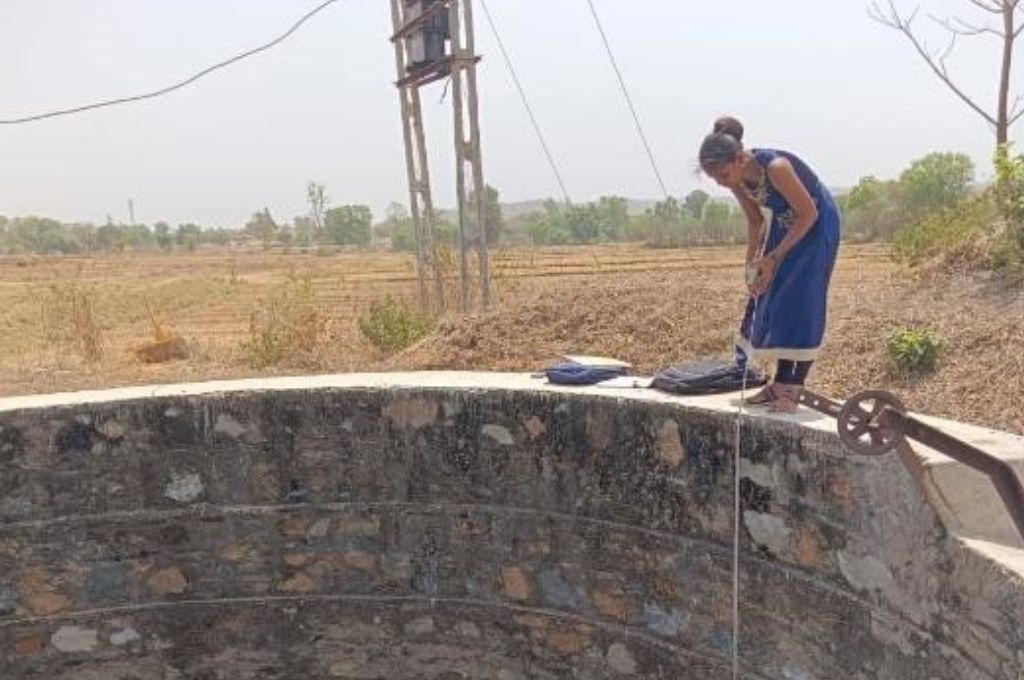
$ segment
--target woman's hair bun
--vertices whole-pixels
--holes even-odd
[[[742,142],[744,132],[744,128],[741,122],[735,118],[727,116],[723,116],[715,121],[713,131],[716,134],[725,134],[731,136],[738,142]]]

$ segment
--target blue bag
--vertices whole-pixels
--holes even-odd
[[[592,385],[625,375],[626,367],[599,366],[587,365],[569,361],[555,363],[545,369],[544,373],[550,383],[561,385]]]

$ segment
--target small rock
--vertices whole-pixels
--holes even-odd
[[[525,600],[529,599],[530,593],[530,587],[526,576],[521,568],[514,566],[503,568],[501,572],[505,595],[511,599],[516,600]]]
[[[159,596],[170,594],[180,594],[185,592],[188,582],[181,570],[175,567],[159,570],[148,581],[148,585],[153,594]]]
[[[232,416],[225,414],[218,414],[214,429],[215,433],[224,434],[232,438],[237,439],[247,431],[247,428]]]
[[[118,646],[123,646],[133,642],[141,640],[141,636],[132,627],[128,627],[123,630],[117,631],[110,635],[110,640],[113,645]]]
[[[184,475],[172,474],[172,481],[165,487],[164,492],[165,496],[179,502],[192,502],[201,496],[204,490],[200,475],[195,473],[182,474]]]
[[[115,420],[107,420],[96,428],[97,432],[109,441],[119,441],[125,437],[126,433],[126,428]]]
[[[45,641],[41,638],[24,638],[16,640],[14,649],[17,656],[33,656],[42,652],[46,645]]]
[[[503,446],[512,446],[515,442],[514,438],[507,428],[494,424],[486,424],[481,430],[482,435]]]
[[[584,640],[579,634],[571,631],[556,631],[549,633],[547,641],[549,647],[558,653],[564,655],[573,655],[578,654],[583,650]]]
[[[60,628],[51,638],[52,645],[62,652],[68,653],[89,652],[93,651],[98,644],[98,634],[96,630],[83,628],[76,626],[66,626]]]
[[[606,658],[608,664],[612,669],[618,673],[626,675],[634,675],[637,671],[637,665],[634,658],[626,646],[621,643],[614,643],[609,648]]]
[[[674,468],[679,467],[685,456],[685,450],[681,441],[680,437],[678,424],[673,420],[666,420],[662,424],[658,432],[656,447],[659,458],[665,463]]]
[[[70,606],[70,601],[62,595],[55,593],[45,592],[31,594],[25,598],[25,606],[33,615],[40,616],[46,616],[54,614],[63,610]]]
[[[436,628],[433,618],[429,616],[425,616],[413,620],[409,622],[404,626],[404,630],[407,635],[417,636],[426,635],[434,632]]]
[[[466,638],[475,639],[480,638],[481,634],[480,630],[474,623],[467,621],[461,621],[456,624],[455,629],[460,636]]]

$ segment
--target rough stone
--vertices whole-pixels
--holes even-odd
[[[581,635],[575,632],[558,630],[550,632],[547,636],[546,640],[549,647],[558,653],[564,655],[576,655],[583,651],[585,639]]]
[[[97,432],[103,436],[107,440],[116,442],[122,440],[125,436],[127,432],[126,428],[121,424],[115,420],[110,419],[103,422],[96,428]]]
[[[602,591],[598,591],[593,594],[591,598],[595,606],[600,613],[616,621],[623,622],[627,619],[628,613],[628,601],[623,597],[619,595]]]
[[[429,616],[423,616],[415,619],[409,622],[404,626],[404,630],[407,635],[418,636],[428,635],[434,632],[436,628],[435,623],[433,618]]]
[[[481,434],[486,438],[502,446],[511,446],[515,444],[515,439],[508,429],[504,426],[492,424],[486,424],[481,429]]]
[[[237,439],[247,432],[247,428],[232,416],[225,414],[218,414],[214,428],[215,433],[223,434],[231,438]]]
[[[543,435],[547,430],[545,422],[535,415],[531,415],[524,421],[523,425],[528,434],[531,439],[536,439]]]
[[[679,427],[676,421],[672,420],[664,420],[659,428],[656,445],[659,458],[666,464],[673,468],[677,468],[682,462],[685,456],[685,450],[679,434]]]
[[[638,667],[636,662],[633,656],[627,647],[621,643],[615,643],[610,646],[606,655],[607,662],[612,669],[619,674],[628,675],[633,675],[637,673]]]
[[[47,647],[44,638],[34,637],[29,638],[21,638],[15,641],[14,651],[16,655],[21,657],[28,656],[34,656],[39,654]]]
[[[58,629],[51,638],[51,642],[55,648],[62,652],[70,653],[93,652],[98,645],[98,632],[94,629],[89,629],[76,626],[65,626]]]
[[[583,599],[574,587],[568,583],[558,571],[549,569],[538,573],[538,581],[544,600],[549,604],[556,607],[577,611],[585,608]]]
[[[415,429],[421,428],[436,422],[438,413],[438,405],[434,400],[423,398],[398,398],[387,405],[384,410],[384,416],[389,419],[397,426]]]
[[[180,594],[185,592],[188,586],[188,582],[185,576],[179,568],[175,567],[171,567],[156,572],[147,581],[150,591],[157,596],[162,596],[170,594]]]
[[[529,583],[526,575],[520,567],[513,566],[503,568],[501,573],[503,586],[505,595],[511,599],[523,601],[529,599],[531,593]]]
[[[101,563],[94,566],[89,574],[87,588],[90,599],[94,601],[103,601],[114,600],[123,596],[126,578],[125,567],[120,563]]]
[[[462,637],[472,639],[477,639],[481,637],[481,631],[477,625],[470,621],[461,621],[456,624],[455,631]]]
[[[65,610],[70,607],[70,602],[67,597],[58,593],[46,592],[34,593],[25,597],[23,601],[26,609],[34,615],[39,616],[48,616]]]
[[[111,643],[115,646],[124,646],[136,641],[140,641],[141,637],[137,631],[129,626],[125,628],[111,633],[110,638]]]
[[[316,583],[308,574],[299,572],[282,582],[278,587],[280,591],[291,593],[307,593],[316,590]]]
[[[195,473],[184,473],[182,474],[174,474],[170,483],[165,486],[164,495],[169,498],[176,501],[185,503],[197,500],[204,493],[204,487],[200,475]]]
[[[786,520],[780,517],[748,510],[743,513],[744,524],[755,542],[766,547],[775,555],[783,555],[788,549],[791,531],[786,525]]]

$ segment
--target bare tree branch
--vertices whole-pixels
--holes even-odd
[[[1008,125],[1013,123],[1015,121],[1022,115],[1024,115],[1024,110],[1018,111],[1018,107],[1023,99],[1024,99],[1024,95],[1018,95],[1015,100],[1010,110],[1008,121]]]
[[[985,33],[989,33],[997,36],[1001,38],[1005,37],[1003,33],[993,28],[985,26],[976,26],[969,24],[958,17],[942,19],[930,13],[928,17],[950,32],[958,35],[967,36],[975,36]]]
[[[1006,0],[992,0],[991,4],[987,3],[982,0],[967,0],[971,3],[983,10],[995,14],[1001,14],[1003,9],[1003,2]]]
[[[876,1],[872,3],[869,15],[877,21],[903,33],[932,70],[960,99],[992,125],[997,127],[998,121],[983,109],[954,83],[947,70],[945,61],[955,45],[956,32],[952,32],[952,39],[948,48],[942,54],[933,54],[929,52],[926,46],[913,31],[913,23],[920,8],[916,8],[913,13],[906,17],[900,15],[894,4],[894,0],[887,0],[888,11],[883,11]],[[981,0],[968,0],[972,3],[988,11],[995,11]],[[1000,3],[1007,0],[999,0]]]

